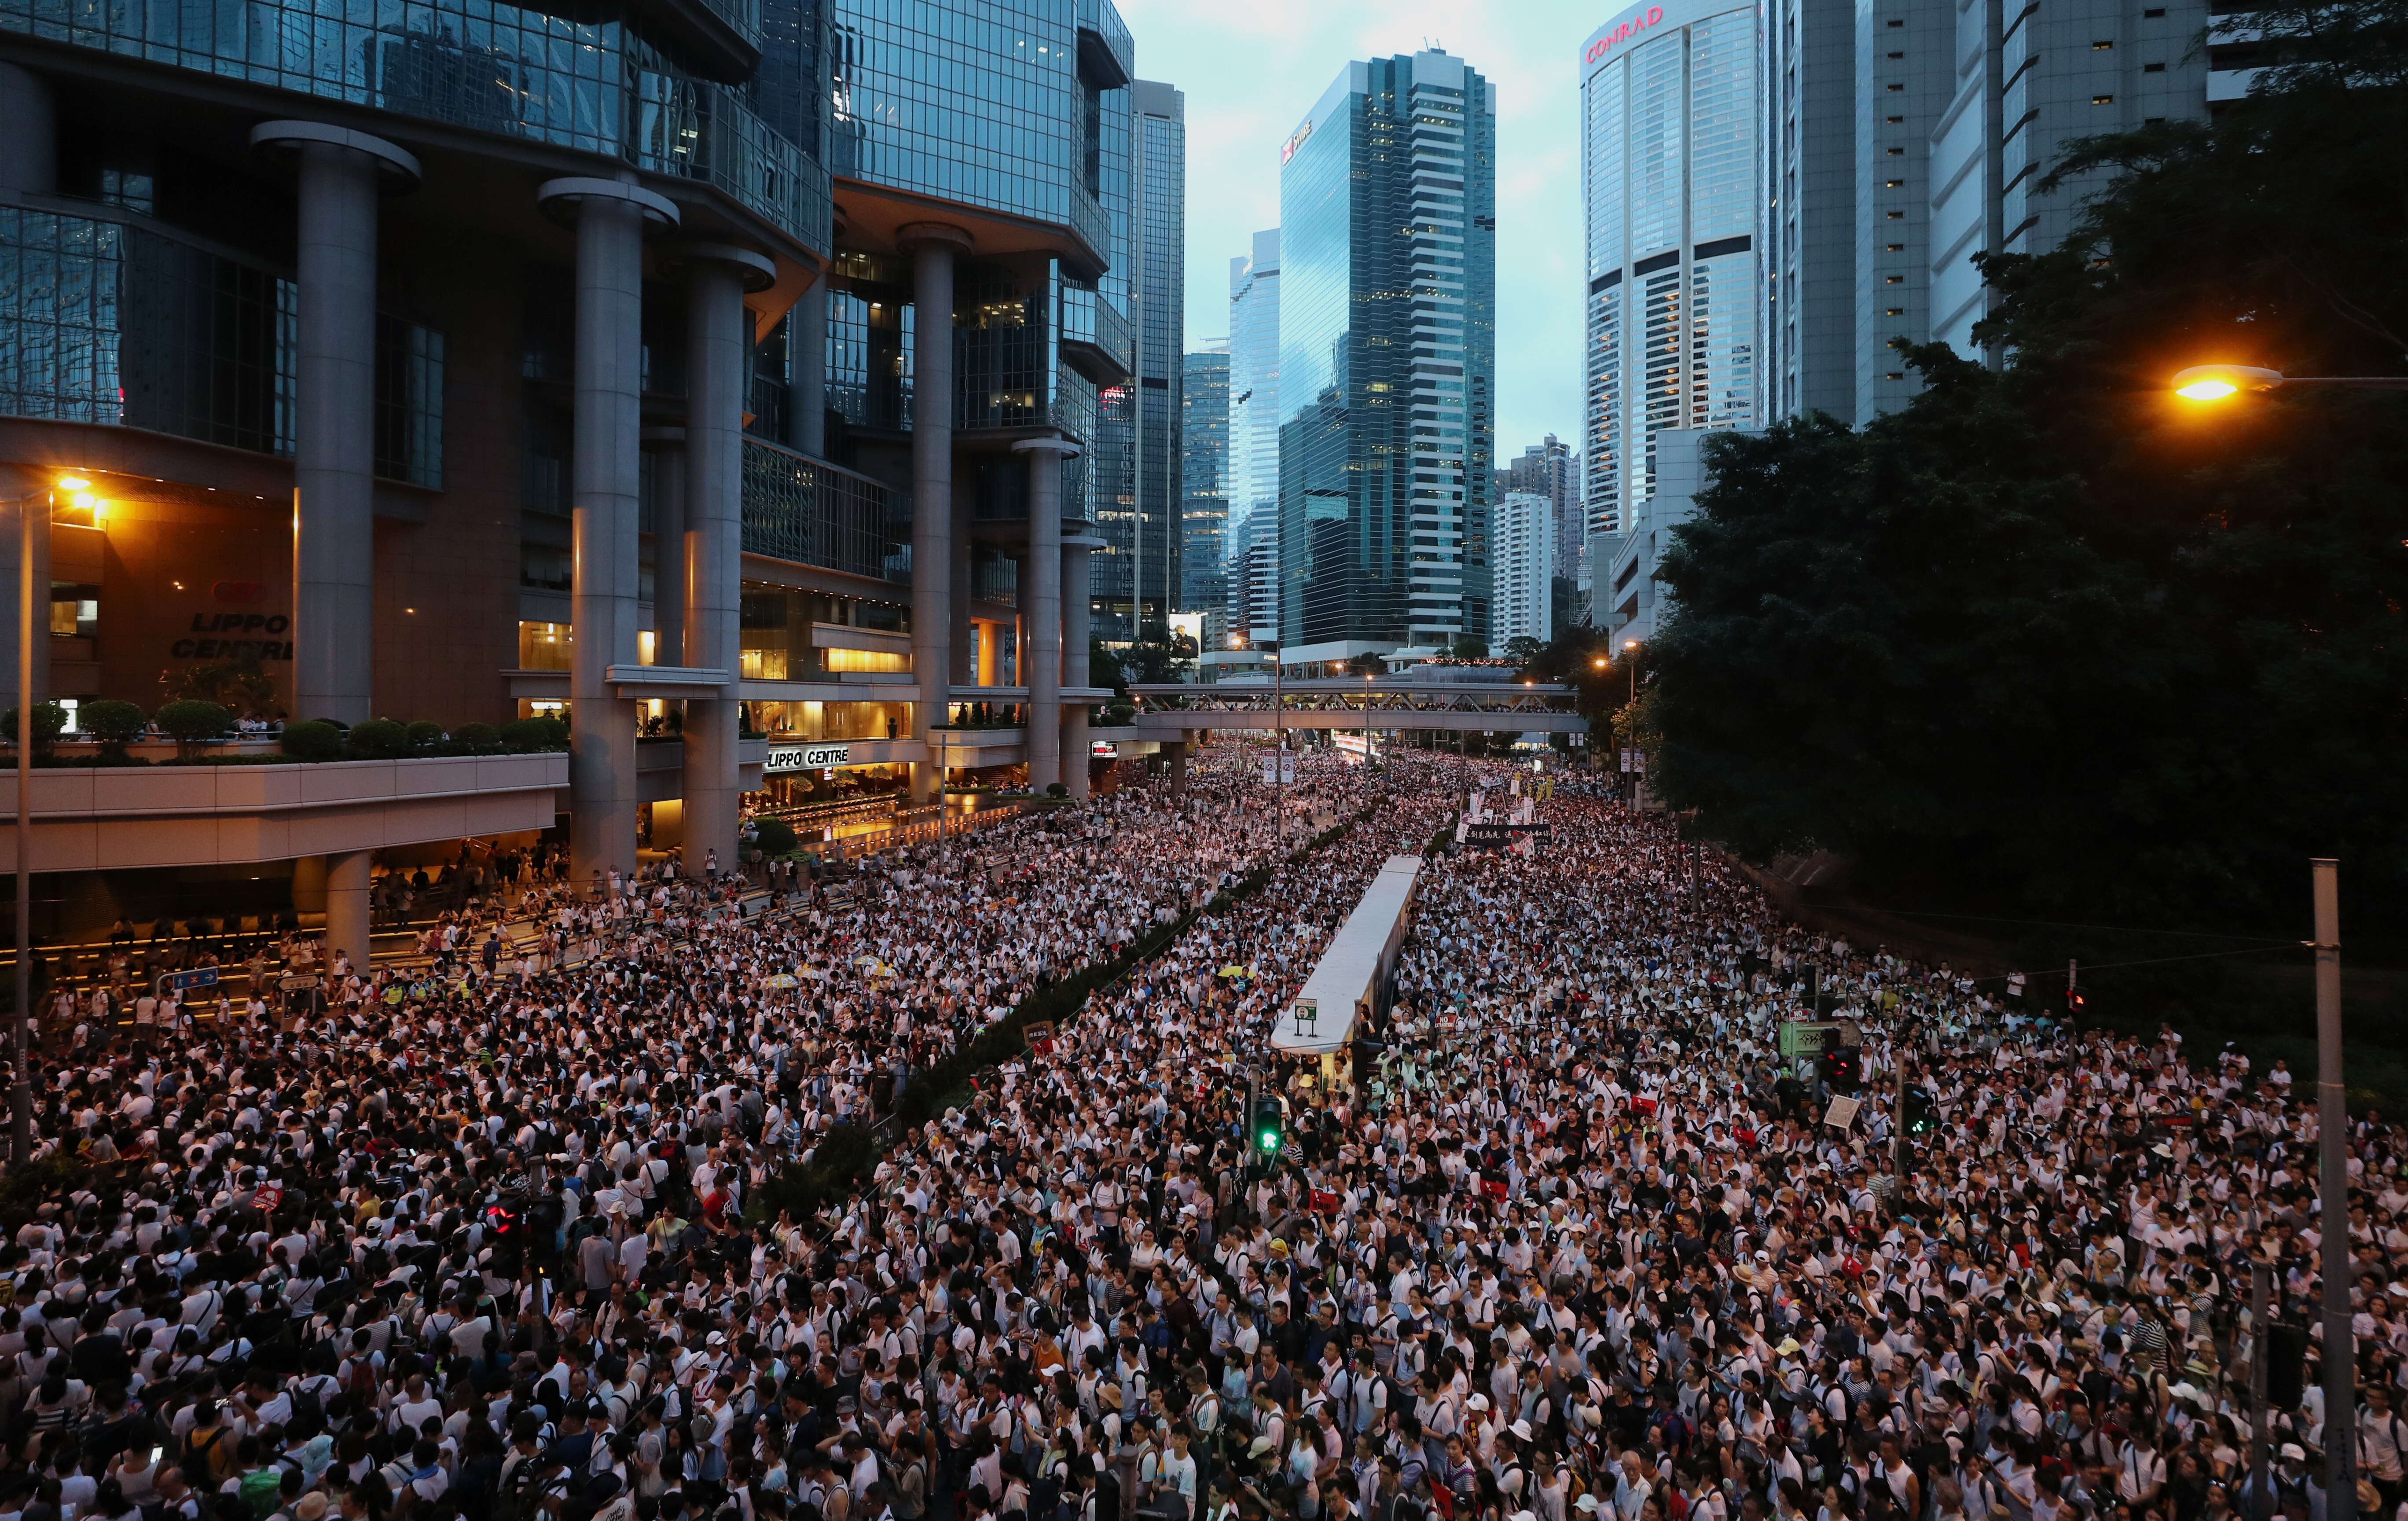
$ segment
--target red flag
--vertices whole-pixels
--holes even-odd
[[[1629,1100],[1629,1106],[1634,1113],[1653,1116],[1657,1111],[1657,1102],[1654,1098],[1635,1097]]]
[[[1486,1197],[1501,1202],[1509,1198],[1509,1189],[1506,1183],[1499,1179],[1489,1179],[1482,1181],[1481,1190]]]
[[[280,1204],[282,1194],[281,1186],[270,1184],[262,1187],[254,1194],[251,1205],[264,1213],[271,1212]]]
[[[1314,1212],[1334,1214],[1339,1212],[1341,1200],[1339,1193],[1316,1188],[1311,1191],[1311,1207]]]

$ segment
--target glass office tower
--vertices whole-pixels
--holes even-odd
[[[1756,8],[1725,0],[1649,0],[1623,11],[1591,36],[1582,52],[1584,188],[1587,251],[1585,497],[1591,536],[1620,532],[1629,509],[1654,491],[1656,435],[1663,430],[1745,426],[1755,412],[1757,258],[1752,241],[1759,199],[1756,90]],[[1612,589],[1601,574],[1595,581],[1599,610]]]
[[[1098,636],[1117,644],[1140,632],[1134,608],[1151,624],[1176,609],[1181,583],[1180,394],[1183,324],[1184,148],[1183,94],[1169,85],[1139,79],[1131,90],[1129,191],[1133,210],[1119,263],[1126,265],[1136,371],[1129,382],[1108,387],[1099,397],[1096,486],[1096,529],[1106,545],[1095,557],[1093,592]]]
[[[1280,406],[1280,617],[1283,660],[1293,665],[1338,664],[1359,655],[1488,637],[1485,521],[1493,446],[1495,255],[1493,86],[1460,58],[1431,50],[1350,64],[1283,148]]]
[[[1230,358],[1224,340],[1207,340],[1214,347],[1183,355],[1182,381],[1181,490],[1182,557],[1179,610],[1210,614],[1207,629],[1216,631],[1227,623],[1223,610],[1226,587],[1224,563],[1230,506]]]

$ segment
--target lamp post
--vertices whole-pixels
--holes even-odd
[[[2311,861],[2315,996],[2317,1012],[2320,1239],[2319,1270],[2323,1284],[2323,1336],[2319,1361],[2325,1388],[2325,1432],[2349,1434],[2326,1441],[2327,1521],[2353,1521],[2357,1509],[2355,1463],[2355,1357],[2352,1299],[2354,1251],[2348,1200],[2347,1119],[2344,1083],[2338,917],[2338,861],[2318,857]]]
[[[2226,365],[2207,365],[2186,367],[2172,376],[2172,385],[2176,395],[2198,402],[2220,402],[2243,392],[2264,392],[2289,386],[2329,386],[2373,390],[2408,390],[2408,377],[2287,376],[2277,370],[2256,366]]]
[[[1373,764],[1370,714],[1371,710],[1371,692],[1373,677],[1371,672],[1367,670],[1364,674],[1365,685],[1363,734],[1365,742],[1365,757],[1367,771]]]
[[[19,497],[20,561],[17,696],[17,804],[14,835],[14,917],[13,1008],[11,1112],[12,1159],[19,1166],[31,1162],[34,1146],[28,1024],[31,1013],[30,881],[31,763],[34,725],[33,710],[36,587],[35,554],[37,501],[40,525],[47,531],[50,521],[51,491],[47,489]],[[89,483],[77,477],[61,477],[57,487],[80,491]]]

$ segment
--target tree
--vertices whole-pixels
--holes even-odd
[[[2170,123],[2080,145],[2056,173],[2099,184],[2074,237],[2055,253],[1985,261],[1999,301],[1978,337],[2008,359],[1991,371],[1937,347],[1906,352],[1928,387],[1907,409],[1853,432],[1821,417],[1709,442],[1713,481],[1663,561],[1677,609],[1648,652],[1661,677],[1639,716],[1662,735],[1650,783],[1723,837],[1755,853],[1815,844],[1858,855],[1883,894],[1915,893],[2205,923],[2292,912],[2302,855],[2333,854],[2376,903],[2408,902],[2408,399],[2395,394],[2286,389],[2205,412],[2170,395],[2166,378],[2184,365],[2219,360],[2324,374],[2399,374],[2408,323],[2408,0],[2260,12],[2275,67],[2253,94],[2207,123]]]
[[[169,698],[203,700],[225,706],[239,717],[260,719],[271,716],[277,708],[274,683],[255,653],[208,664],[186,667],[162,678]]]
[[[235,715],[222,704],[197,698],[183,698],[165,704],[154,716],[162,731],[177,741],[179,759],[187,762],[197,759],[209,745],[232,731]]]

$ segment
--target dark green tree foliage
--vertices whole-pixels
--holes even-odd
[[[2309,854],[2340,854],[2357,902],[2408,903],[2408,394],[2293,387],[2206,408],[2172,397],[2167,378],[2191,363],[2240,362],[2299,375],[2401,375],[2408,352],[2408,0],[2273,11],[2270,84],[2211,123],[2165,125],[2083,145],[2058,172],[2115,171],[2075,241],[2056,253],[1990,262],[2001,302],[1984,334],[2007,362],[1988,370],[1940,348],[1909,351],[1928,389],[1905,410],[1853,432],[1820,417],[1709,443],[1716,478],[1665,559],[1679,611],[1653,645],[1643,722],[1658,740],[1651,782],[1715,833],[1756,853],[1821,844],[1862,858],[1874,892],[2217,922],[2297,917]]]

